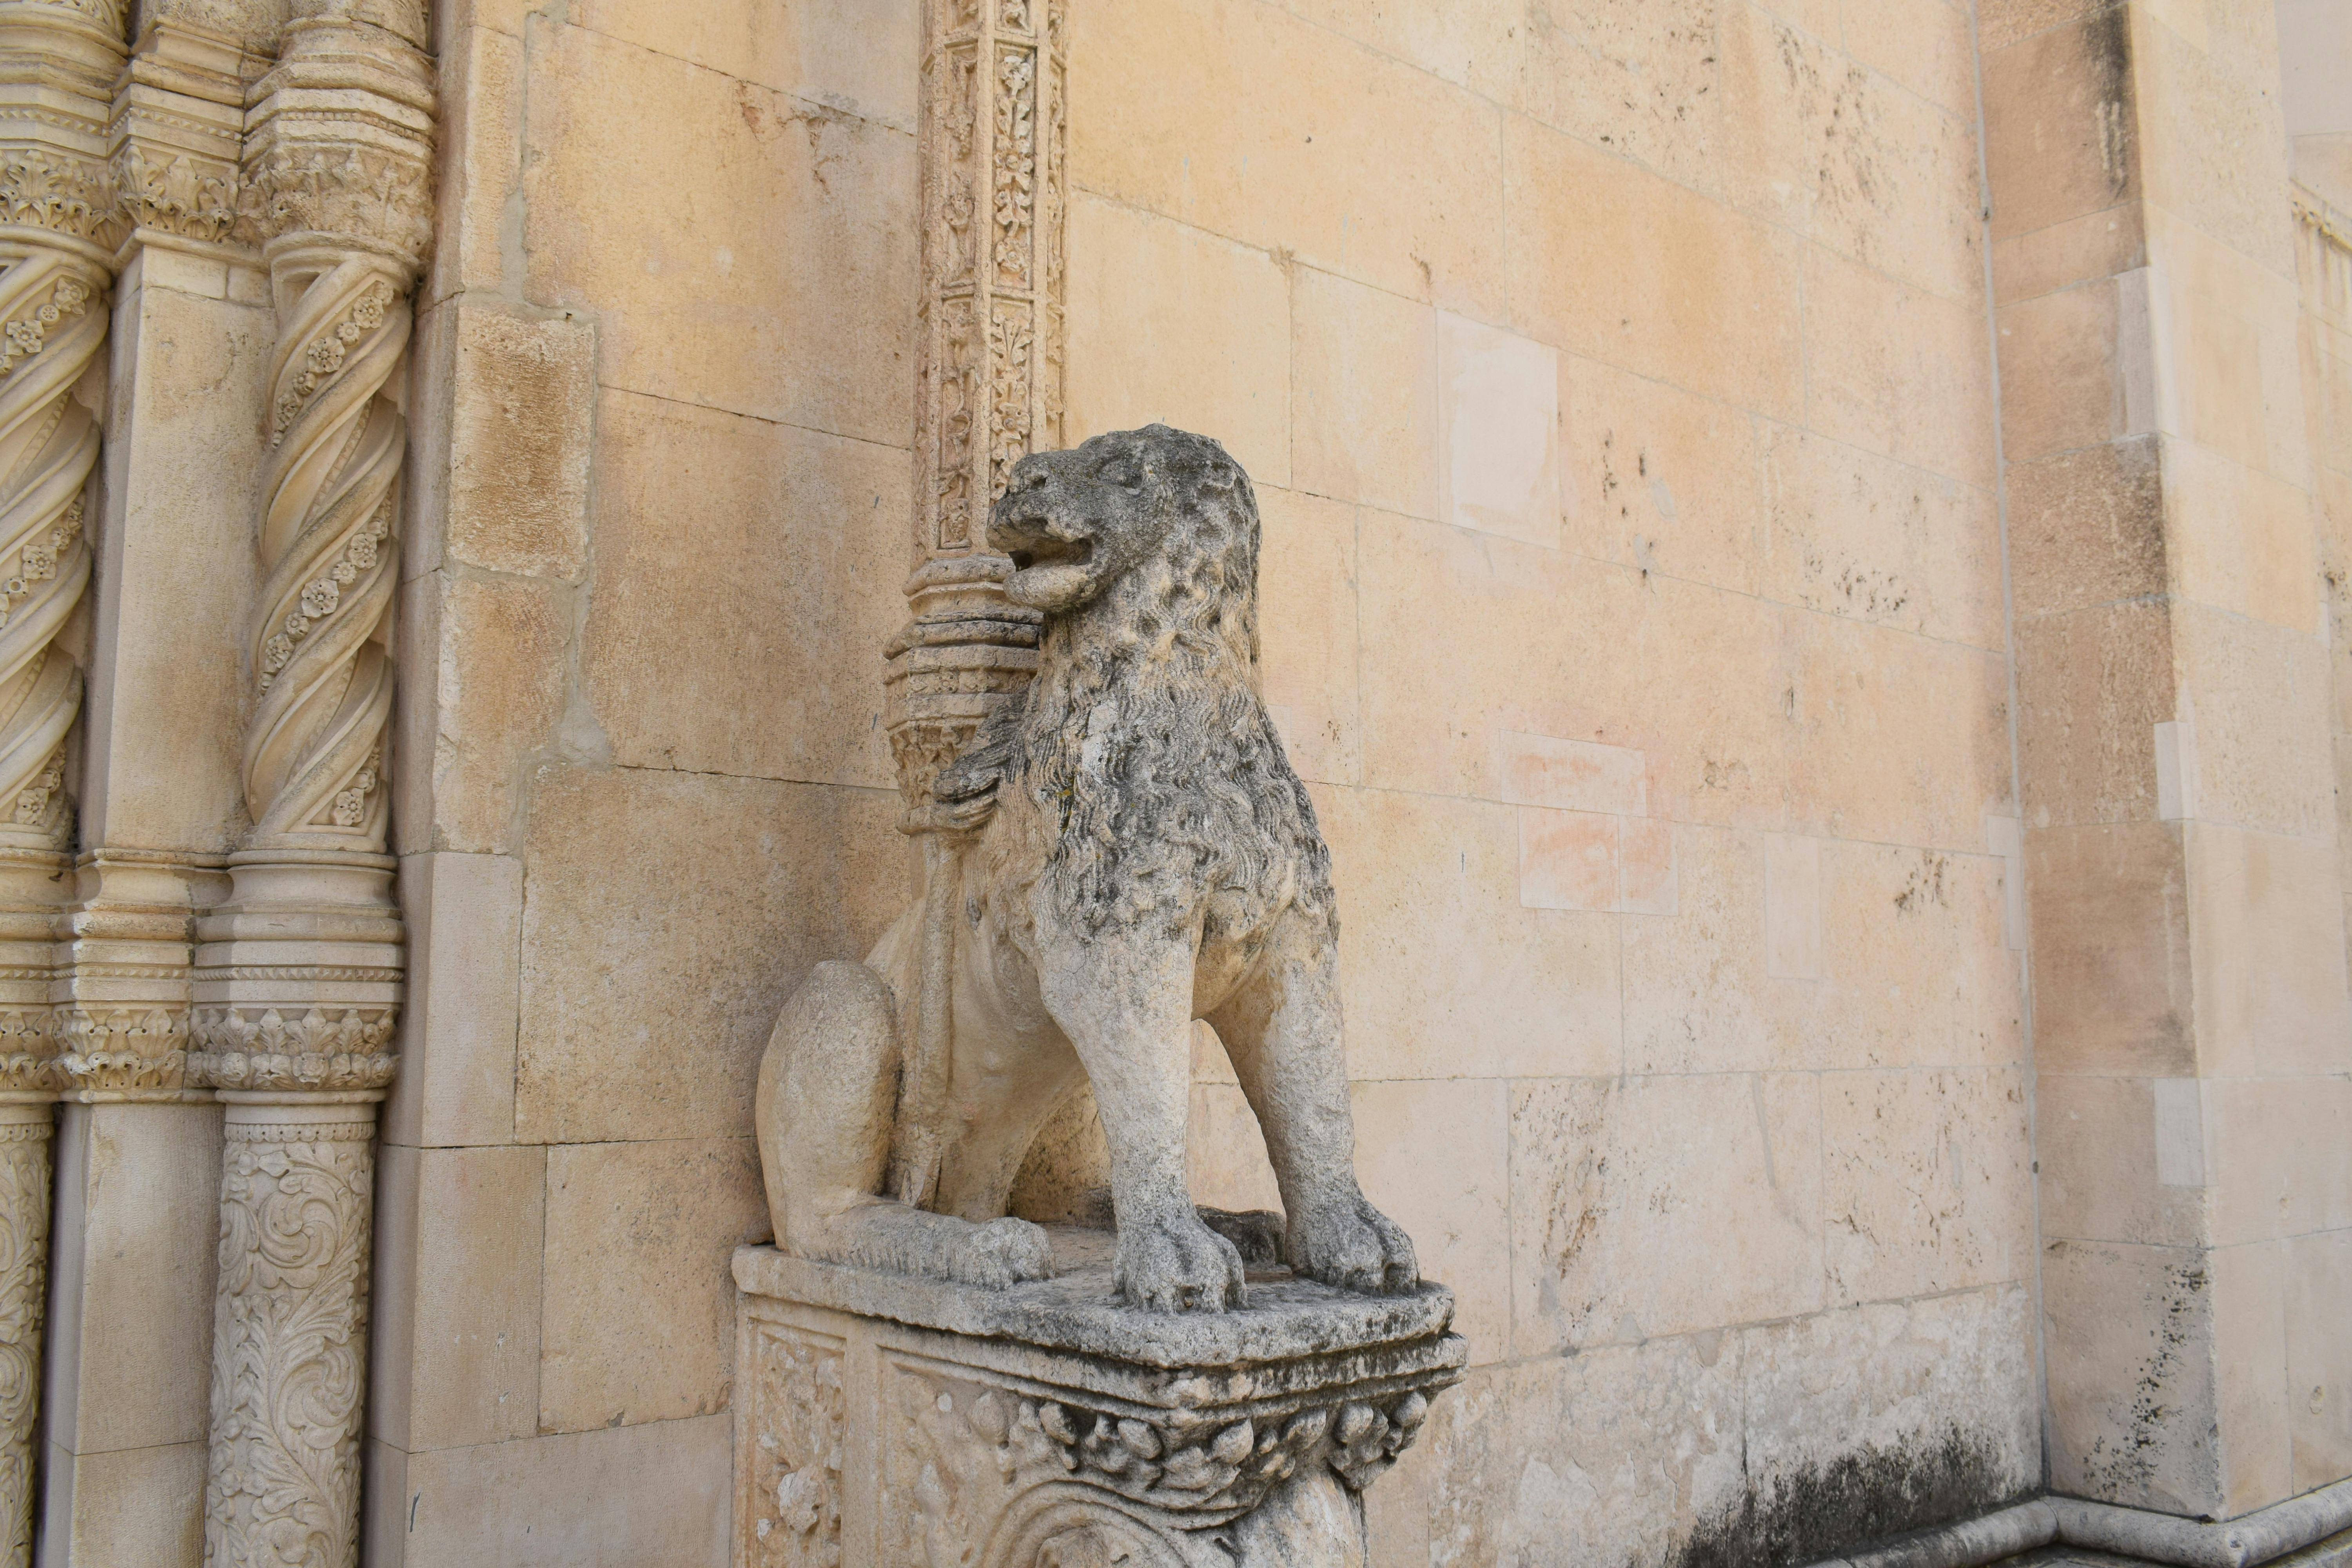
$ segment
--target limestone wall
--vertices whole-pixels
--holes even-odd
[[[1161,420],[1219,436],[1253,475],[1265,514],[1265,686],[1334,850],[1363,1182],[1458,1296],[1476,1368],[1372,1503],[1380,1563],[1761,1567],[1997,1503],[2043,1480],[2027,947],[1974,17],[1947,0],[1070,0],[1068,435]],[[415,956],[401,1077],[384,1119],[367,1541],[375,1564],[716,1564],[726,1558],[732,1245],[766,1234],[748,1124],[752,1071],[776,1006],[816,959],[861,954],[910,891],[881,718],[881,657],[909,557],[920,17],[913,0],[449,0],[435,8],[445,103],[440,246],[418,314],[396,842]],[[1270,1203],[1261,1147],[1218,1045],[1196,1049],[1195,1187],[1202,1202]],[[2011,44],[2040,36],[2052,6],[1998,6]]]

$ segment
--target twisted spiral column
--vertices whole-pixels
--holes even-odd
[[[252,656],[258,690],[246,736],[242,775],[254,827],[247,847],[381,851],[386,839],[382,755],[392,712],[394,669],[386,647],[395,578],[392,535],[406,434],[404,419],[383,391],[405,355],[412,326],[406,283],[383,258],[365,255],[315,258],[283,326],[272,373],[272,426],[258,542],[268,573]]]
[[[315,0],[294,23],[247,126],[246,159],[278,309],[257,541],[265,580],[249,647],[254,685],[242,762],[250,833],[230,861],[231,899],[199,921],[190,1071],[226,1105],[205,1533],[207,1568],[352,1568],[357,1562],[375,1110],[397,1065],[389,1048],[400,998],[403,931],[392,893],[385,764],[396,675],[390,654],[406,423],[388,389],[404,369],[413,325],[408,298],[432,231],[428,185],[435,90],[420,0]]]

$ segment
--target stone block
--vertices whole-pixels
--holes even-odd
[[[1262,523],[1259,582],[1262,689],[1292,764],[1304,779],[1328,784],[1355,784],[1361,774],[1361,735],[1358,679],[1357,530],[1354,510],[1343,504],[1266,486],[1255,486]]]
[[[1348,1042],[1350,1073],[1361,1079],[1423,1079],[1613,1072],[1619,1060],[1618,922],[1603,915],[1523,909],[1520,903],[1516,814],[1508,807],[1388,791],[1317,791],[1318,812],[1330,846],[1342,927],[1339,961],[1345,1015],[1356,1022]]]
[[[1462,1078],[1442,1081],[1358,1082],[1350,1091],[1357,1137],[1357,1172],[1364,1194],[1413,1238],[1421,1272],[1427,1280],[1459,1281],[1453,1330],[1468,1340],[1472,1365],[1506,1360],[1511,1352],[1510,1086],[1500,1079]],[[1433,1168],[1429,1154],[1434,1148],[1446,1151],[1442,1167]]]
[[[1426,304],[1302,267],[1293,268],[1290,304],[1290,483],[1301,490],[1422,518],[1439,517],[1441,407],[1438,313]]]
[[[2000,418],[2004,455],[2009,462],[2019,463],[2151,433],[2157,428],[2156,378],[2147,346],[2147,271],[2140,269],[2000,307],[1996,312],[1998,348],[2003,371]]]
[[[2146,267],[2145,210],[2137,203],[2090,213],[2038,230],[1998,240],[1992,247],[1992,295],[1997,307],[2032,299]]]
[[[403,595],[404,643],[415,651],[397,715],[399,743],[394,747],[395,846],[405,854],[441,850],[489,854],[510,853],[517,846],[528,766],[556,742],[564,715],[574,611],[573,590],[562,584],[513,577],[436,573],[411,581]]]
[[[245,825],[241,760],[247,634],[259,586],[254,531],[264,382],[276,333],[270,312],[249,304],[191,294],[150,279],[146,260],[173,253],[144,248],[116,284],[101,487],[87,532],[98,557],[87,602],[91,646],[107,653],[91,663],[85,699],[79,824],[86,842],[222,853],[235,847]]]
[[[2165,16],[2137,10],[2132,15],[2132,67],[2144,110],[2138,124],[2141,174],[2151,218],[2175,214],[2280,279],[2293,277],[2289,226],[2281,220],[2274,194],[2288,178],[2289,144],[2283,116],[2273,7],[2189,7],[2167,5]],[[2185,37],[2180,23],[2192,32],[2200,22],[2211,30],[2208,39]],[[2229,125],[2231,134],[2215,135],[2212,127]]]
[[[2168,587],[2165,500],[2158,438],[2144,437],[2094,446],[2031,462],[2012,462],[2007,470],[2011,589],[2020,626],[2035,617],[2160,594]]]
[[[1745,1330],[1739,1335],[1749,1510],[1722,1522],[1747,1548],[1770,1560],[1798,1562],[1914,1528],[1987,1512],[2037,1489],[2042,1478],[2031,1295],[2021,1283],[1912,1301],[1869,1304]]]
[[[1788,1064],[1821,1067],[1975,1067],[2015,1064],[2023,1058],[2023,980],[2018,958],[2004,937],[2006,863],[1993,857],[1835,841],[1822,843],[1819,880],[1821,965],[1818,981],[1778,989],[1784,1009],[1775,1019]]]
[[[168,1465],[163,1450],[191,1444],[201,1456],[209,1428],[208,1407],[221,1173],[221,1114],[215,1106],[118,1102],[61,1107],[56,1146],[49,1304],[41,1407],[48,1443],[80,1457],[151,1451],[155,1465]],[[88,1493],[73,1506],[76,1518],[121,1494]],[[124,1488],[142,1485],[125,1471]]]
[[[1514,1356],[1529,1357],[1663,1338],[1732,1322],[1763,1321],[1818,1310],[1822,1302],[1821,1094],[1813,1076],[1718,1073],[1685,1077],[1553,1079],[1515,1084],[1511,1093],[1511,1191]]]
[[[1634,725],[1655,717],[1659,687],[1643,678],[1640,634],[1645,602],[1639,573],[1507,540],[1366,510],[1359,518],[1359,595],[1364,777],[1368,784],[1439,795],[1496,796],[1493,731],[1499,730],[1643,748]],[[1712,636],[1754,648],[1758,633],[1753,605],[1732,599],[1722,605],[1733,629],[1715,624]],[[1446,627],[1446,658],[1432,659],[1421,627]],[[1669,815],[1653,784],[1652,808]],[[1738,707],[1737,694],[1725,694],[1724,709]],[[1694,650],[1694,666],[1709,656]]]
[[[1600,1347],[1572,1357],[1545,1357],[1483,1373],[1433,1407],[1426,1443],[1433,1453],[1430,1562],[1530,1568],[1560,1562],[1672,1563],[1704,1521],[1738,1512],[1743,1489],[1744,1429],[1738,1334],[1708,1333]]]
[[[1981,848],[1986,814],[2009,814],[2012,781],[2008,727],[2008,669],[1997,654],[1835,617],[1798,614],[1790,617],[1787,691],[1796,733],[1790,763],[1789,827],[1826,836],[1961,850]]]
[[[737,1245],[767,1238],[769,1217],[752,1140],[731,1138],[561,1146],[546,1152],[546,1241],[536,1429],[541,1433],[575,1432],[704,1415],[726,1409],[733,1373],[733,1299],[726,1264]]]
[[[446,451],[450,467],[443,542],[444,558],[501,573],[576,581],[587,565],[587,499],[595,399],[595,333],[589,322],[572,317],[532,318],[474,307],[462,300],[453,303],[451,399]]]
[[[2352,1066],[2338,886],[2332,859],[2307,842],[2199,823],[2188,827],[2185,841],[2196,995],[2196,1037],[2200,1070],[2208,1074],[2341,1074]]]
[[[1798,730],[1791,722],[1791,653],[1803,629],[1788,613],[1766,602],[1652,574],[1642,585],[1633,605],[1603,657],[1626,668],[1629,689],[1623,698],[1585,671],[1566,676],[1571,689],[1592,693],[1586,725],[1540,731],[1642,748],[1650,761],[1648,800],[1651,815],[1672,819],[1778,829],[1788,826]]]
[[[1764,440],[1765,542],[1761,591],[1782,603],[1993,650],[2005,647],[1999,510],[1990,493],[1801,431],[1773,428]]]
[[[2296,1237],[2286,1243],[2285,1317],[2288,1417],[2294,1465],[2292,1486],[2297,1493],[2328,1483],[2352,1470],[2352,1345],[2342,1331],[2344,1301],[2352,1299],[2352,1231],[2339,1230]]]
[[[1517,813],[1519,842],[1518,892],[1520,905],[1530,910],[1614,911],[1621,908],[1622,891],[1618,849],[1619,818],[1586,812],[1521,808]]]
[[[2221,1484],[2228,1517],[2235,1517],[2284,1500],[2294,1494],[2285,1314],[2285,1249],[2276,1242],[2216,1247],[2208,1255],[2212,1276],[2215,1384],[2221,1429]]]
[[[1519,112],[1587,144],[1601,146],[1689,187],[1707,193],[1720,189],[1722,172],[1715,151],[1723,134],[1718,6],[1710,0],[1664,0],[1638,15],[1605,5],[1547,5],[1538,25],[1528,25],[1517,13],[1510,17],[1514,55],[1507,102]]]
[[[1302,18],[1244,0],[1162,0],[1154,5],[1074,9],[1070,23],[1073,59],[1069,119],[1071,184],[1265,251],[1286,249],[1306,265],[1493,321],[1503,313],[1502,110],[1410,65],[1366,50],[1332,47],[1331,34]],[[1230,316],[1220,312],[1225,341],[1240,340]],[[1073,226],[1073,259],[1087,255]]]
[[[1290,284],[1273,258],[1205,229],[1080,195],[1073,196],[1069,220],[1067,438],[1073,445],[1097,434],[1159,423],[1214,436],[1254,480],[1282,488],[1292,484]]]
[[[1792,237],[1533,122],[1513,119],[1505,129],[1507,255],[1513,329],[1560,349],[1778,418],[1798,418],[1804,395],[1798,331],[1799,242]]]
[[[723,90],[707,69],[580,26],[541,20],[529,28],[522,240],[530,299],[593,313],[598,322],[602,384],[903,447],[908,440],[914,294],[918,262],[916,153],[912,135],[744,81]]]
[[[2196,1249],[2054,1240],[2043,1247],[2042,1264],[2049,1412],[2049,1482],[2053,1490],[2073,1496],[2168,1513],[2220,1517],[2223,1510],[2212,1340],[2214,1291],[2208,1254]]]
[[[1948,113],[1972,121],[1978,113],[1976,44],[1967,9],[1945,0],[1843,0],[1839,7],[1843,47],[1860,63],[1888,77]]]
[[[137,1563],[160,1568],[200,1568],[204,1561],[204,1504],[209,1447],[202,1439],[116,1451],[76,1454],[51,1441],[44,1457],[38,1568],[81,1568],[85,1564]]]
[[[403,1453],[466,1447],[531,1436],[539,1430],[545,1194],[548,1152],[537,1147],[423,1149],[384,1144],[379,1156],[376,1270],[371,1332],[368,1433]]]
[[[1769,835],[1764,839],[1764,939],[1767,974],[1776,978],[1811,981],[1822,977],[1822,840],[1796,836]]]
[[[910,473],[904,451],[812,431],[618,392],[602,399],[595,471],[597,566],[580,637],[582,687],[615,760],[623,765],[881,787],[896,783],[882,720],[882,647],[907,615],[901,593]]]
[[[1386,6],[1374,0],[1304,0],[1290,8],[1297,15],[1370,48],[1490,99],[1506,100],[1523,51],[1524,13],[1510,0],[1440,0],[1408,10]]]
[[[1563,542],[1580,553],[1737,592],[1760,592],[1764,547],[1758,422],[1734,407],[1590,360],[1561,356]]]
[[[404,857],[396,881],[406,927],[410,963],[401,1019],[400,1068],[381,1117],[385,1143],[432,1146],[506,1143],[514,1137],[514,1102],[523,885],[523,863],[510,857],[432,854]]]
[[[599,773],[551,768],[539,780],[527,839],[515,1136],[521,1142],[733,1136],[748,1126],[756,1067],[782,1001],[819,958],[862,958],[908,897],[908,854],[897,832],[896,794],[636,770]],[[607,852],[617,842],[635,846],[619,862]]]
[[[2136,112],[2128,20],[2120,8],[2090,0],[1992,0],[1979,15],[1985,153],[1990,184],[1999,197],[1991,222],[1995,242],[2051,228],[2070,219],[2137,203],[2139,161],[2126,131]]]
[[[509,228],[521,180],[523,91],[527,70],[520,10],[526,0],[492,0],[489,5],[475,5],[471,20],[452,26],[445,5],[434,9],[443,35],[436,54],[442,73],[437,145],[437,215],[436,246],[422,299],[436,303],[470,289],[496,292],[507,284]],[[511,6],[513,15],[491,15]]]
[[[1437,499],[1439,518],[1451,524],[1546,546],[1557,545],[1560,531],[1559,358],[1556,349],[1450,312],[1439,311],[1436,331]]]
[[[2207,820],[2310,839],[2325,839],[2332,830],[2334,775],[2326,729],[2332,697],[2327,653],[2308,630],[2288,630],[2185,602],[2174,606],[2172,637],[2184,689],[2180,718],[2194,718],[2198,815]]]
[[[1806,425],[1827,436],[1989,492],[1996,482],[1990,367],[1983,305],[1977,297],[1949,298],[1895,280],[1816,245],[1804,252]],[[1921,409],[1942,410],[1937,418],[1916,417]]]
[[[715,5],[683,14],[661,0],[586,0],[569,12],[576,25],[691,62],[712,71],[910,133],[915,131],[920,79],[921,7],[908,0],[887,0],[845,9],[827,5]]]
[[[2245,233],[2218,238],[2200,226],[2211,215],[2189,217],[2152,204],[2147,213],[2151,310],[2163,328],[2155,346],[2165,387],[2163,427],[2232,462],[2302,488],[2309,484],[2308,429],[2304,420],[2278,415],[2300,402],[2302,373],[2298,345],[2298,291],[2284,242],[2285,226],[2266,210]],[[2278,267],[2266,266],[2246,254],[2246,247],[2272,251]]]
[[[1631,748],[1500,730],[1495,735],[1498,797],[1507,804],[1640,817],[1645,814],[1647,762],[1643,752]]]
[[[1633,915],[1672,916],[1679,911],[1679,882],[1674,825],[1656,819],[1620,818],[1619,826],[1622,911]]]
[[[1765,858],[1760,835],[1680,825],[1675,828],[1677,905],[1671,919],[1622,921],[1625,1070],[1633,1073],[1725,1072],[1797,1065],[1783,1058],[1795,1045],[1779,1025],[1793,1010],[1783,995],[1790,984],[1768,978],[1765,929]]]
[[[2210,1236],[2214,1245],[2228,1246],[2352,1227],[2352,1078],[2338,1072],[2326,1076],[2260,1078],[2217,1077],[2201,1080],[2208,1184],[2213,1189]]]
[[[2160,815],[2158,726],[2173,724],[2180,701],[2174,656],[2174,618],[2163,603],[2137,600],[2074,610],[2021,622],[2016,629],[2019,752],[2028,821],[2039,826],[2147,821]]]
[[[1956,115],[1859,65],[1835,47],[1842,28],[1834,15],[1814,37],[1751,5],[1725,7],[1718,26],[1724,133],[1717,148],[1726,194],[1739,206],[1812,237],[1855,262],[1945,300],[1972,299],[1982,291],[1982,235],[1972,88],[1966,115]],[[1900,26],[1904,10],[1945,12],[1937,0],[1919,0],[1916,6],[1884,8],[1880,26]],[[1916,22],[1904,31],[1907,42],[1926,32]],[[1937,17],[1948,37],[1951,20]]]
[[[2025,835],[2027,882],[2032,907],[2031,964],[2035,977],[2035,1055],[2042,1071],[2125,1074],[2158,1078],[2194,1076],[2197,1063],[2188,905],[2189,884],[2179,826],[2168,823],[2041,828]]]
[[[2320,566],[2311,497],[2303,487],[2231,461],[2190,442],[2163,440],[2165,510],[2175,590],[2188,599],[2308,637],[2320,613]]]
[[[2037,1077],[2035,1090],[2035,1155],[2041,1167],[2039,1190],[2044,1233],[2052,1237],[2180,1247],[2199,1246],[2206,1237],[2207,1187],[2184,1177],[2203,1174],[2204,1135],[2196,1080],[2044,1072]],[[2158,1083],[2188,1086],[2200,1120],[2186,1129],[2158,1118]],[[2184,1170],[2184,1154],[2195,1160],[2195,1170]]]
[[[1855,1302],[1933,1294],[2015,1280],[2030,1275],[2034,1217],[2025,1086],[2021,1068],[1999,1068],[1841,1073],[1825,1076],[1822,1082],[1822,1206],[1828,1295],[1832,1302]]]
[[[723,1568],[730,1560],[729,1521],[730,1419],[723,1414],[411,1455],[405,1466],[408,1522],[395,1563],[409,1568],[568,1568],[601,1561],[630,1563],[633,1568]]]

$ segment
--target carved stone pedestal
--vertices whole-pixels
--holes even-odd
[[[734,1256],[740,1298],[736,1437],[736,1568],[1343,1568],[1367,1562],[1360,1494],[1415,1437],[1432,1397],[1461,1378],[1467,1346],[1450,1331],[1451,1292],[1426,1283],[1411,1296],[1372,1299],[1293,1279],[1286,1270],[1251,1271],[1248,1308],[1234,1313],[1169,1316],[1133,1311],[1112,1302],[1108,1235],[1055,1230],[1055,1279],[999,1290],[857,1270],[747,1247]]]

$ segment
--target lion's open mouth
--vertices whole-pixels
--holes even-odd
[[[1089,563],[1092,552],[1092,540],[1064,541],[1046,534],[1028,547],[1011,551],[1010,558],[1016,571],[1026,571],[1037,566],[1066,565],[1082,565]]]

